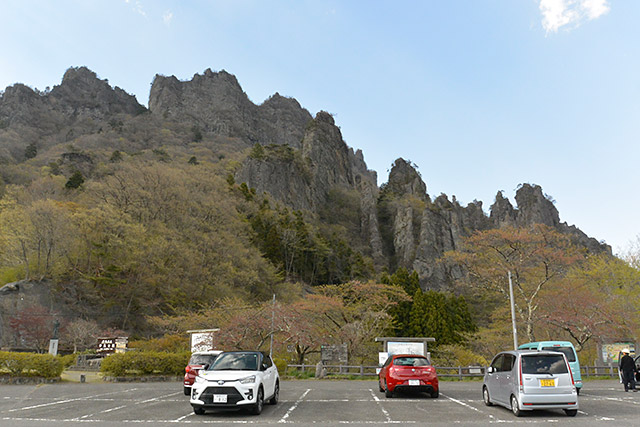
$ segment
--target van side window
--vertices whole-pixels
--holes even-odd
[[[504,358],[502,367],[501,371],[511,371],[514,365],[515,361],[515,356],[511,354],[504,354]]]
[[[498,372],[502,370],[502,366],[504,357],[504,354],[499,354],[499,355],[495,357],[490,366],[493,367],[495,372]]]

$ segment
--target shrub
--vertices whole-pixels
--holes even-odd
[[[0,371],[4,371],[8,372],[10,376],[38,376],[48,378],[54,378],[59,377],[65,367],[63,358],[54,356],[49,354],[23,353],[13,352],[0,352]]]
[[[189,347],[189,340],[188,336],[168,334],[159,338],[154,338],[146,340],[129,341],[129,348],[135,348],[142,351],[171,352],[177,353],[187,351]]]
[[[288,364],[286,360],[281,358],[274,358],[273,361],[277,368],[280,375],[284,375],[287,369]]]
[[[106,374],[114,376],[139,375],[179,375],[183,373],[190,356],[189,352],[172,353],[152,351],[131,351],[124,353],[119,353],[108,356],[101,362],[101,371]]]

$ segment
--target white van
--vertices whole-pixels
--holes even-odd
[[[516,417],[520,416],[525,411],[540,409],[563,409],[568,416],[576,416],[578,409],[578,397],[577,392],[566,356],[560,352],[522,350],[502,352],[496,355],[487,369],[485,375],[482,388],[484,404],[488,406],[498,404],[511,410]]]

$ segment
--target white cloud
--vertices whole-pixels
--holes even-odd
[[[543,17],[542,24],[547,33],[556,32],[562,27],[566,27],[570,29],[576,28],[583,23],[597,18],[607,13],[610,9],[608,0],[540,0],[539,8]]]
[[[170,25],[173,18],[173,13],[169,10],[167,10],[164,14],[163,16],[163,20],[165,24],[165,25],[169,26]]]
[[[132,9],[139,14],[145,17],[147,16],[142,4],[140,0],[136,0],[132,5]],[[125,0],[125,3],[130,4],[132,3],[131,0]]]

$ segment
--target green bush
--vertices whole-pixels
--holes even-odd
[[[277,368],[280,375],[284,375],[287,369],[288,364],[286,360],[281,358],[277,358],[272,359]]]
[[[152,351],[131,351],[124,353],[119,353],[108,356],[101,362],[101,371],[106,374],[113,376],[142,375],[179,375],[184,373],[184,369],[188,362],[190,356],[189,352],[172,353]]]
[[[0,372],[6,372],[11,376],[38,376],[48,378],[55,378],[60,376],[65,367],[62,358],[47,354],[8,352],[0,352]]]
[[[75,354],[61,355],[57,356],[64,369],[68,368],[76,363],[77,355],[77,354],[73,353]]]

